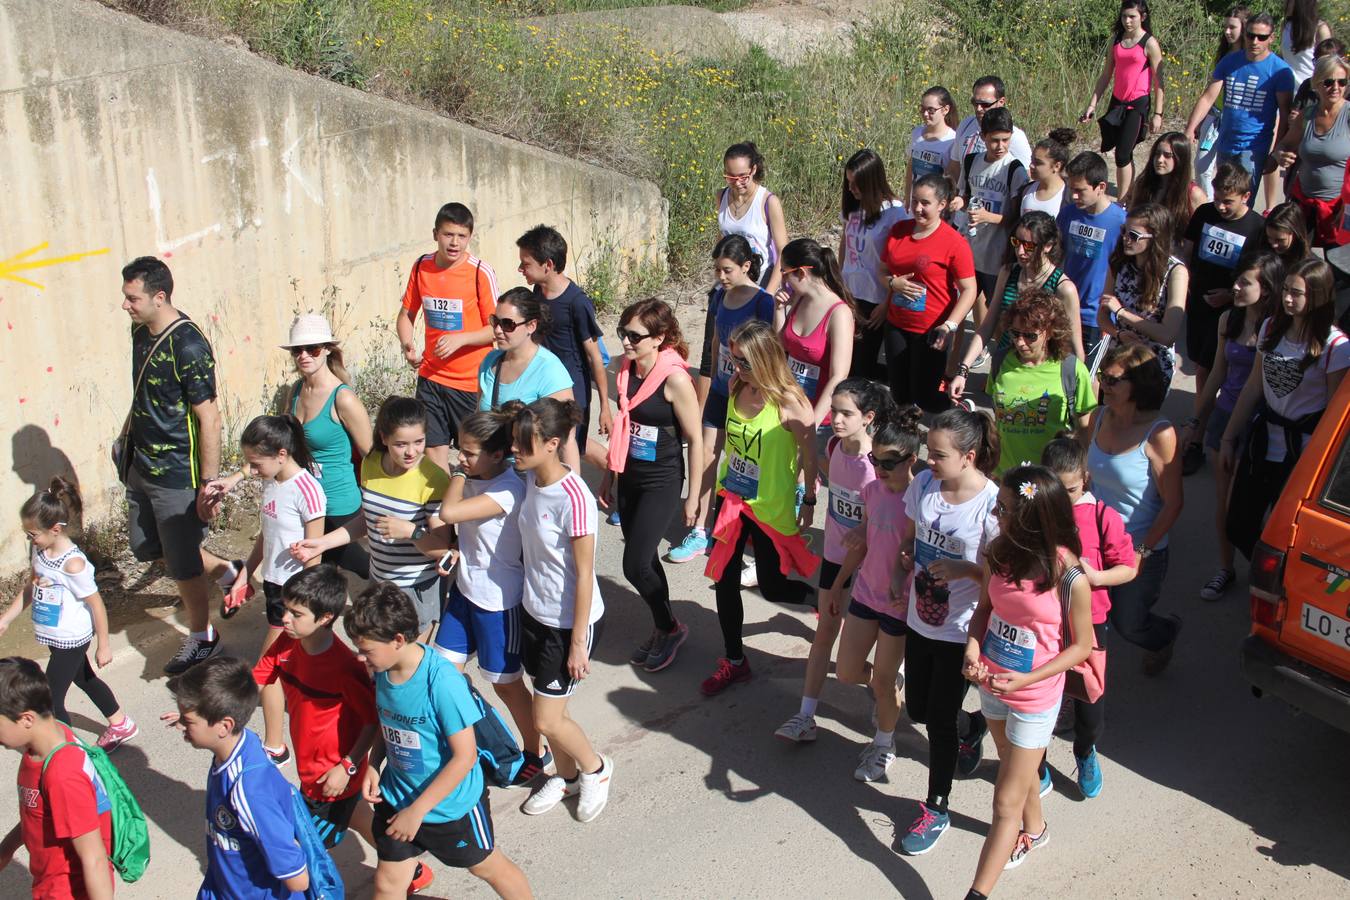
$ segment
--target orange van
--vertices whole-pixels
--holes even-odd
[[[1307,444],[1266,524],[1251,561],[1251,632],[1242,647],[1242,667],[1257,696],[1270,694],[1342,730],[1350,731],[1350,380],[1346,378]]]

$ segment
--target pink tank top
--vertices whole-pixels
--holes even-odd
[[[1056,579],[1048,591],[1037,592],[1033,583],[1012,583],[996,574],[990,581],[988,589],[992,607],[986,633],[981,641],[981,659],[992,673],[1014,672],[1026,674],[1043,665],[1059,653],[1063,645],[1062,606],[1059,592],[1064,579]],[[998,698],[1016,711],[1030,713],[1046,711],[1054,707],[1063,693],[1064,677],[1062,673]]]
[[[831,563],[842,564],[846,555],[843,543],[844,534],[861,525],[864,506],[863,489],[876,478],[874,467],[866,454],[850,455],[844,451],[842,439],[831,438],[833,445],[829,455],[829,505],[824,531],[824,558]]]
[[[1151,74],[1145,49],[1149,36],[1146,31],[1138,43],[1127,49],[1119,42],[1113,43],[1114,78],[1112,96],[1118,101],[1127,102],[1147,95],[1151,88]]]
[[[829,322],[837,308],[846,304],[840,300],[828,310],[814,330],[806,336],[798,336],[793,328],[797,307],[796,303],[789,312],[781,334],[781,338],[792,374],[813,405],[818,399],[821,389],[827,379],[822,377],[822,372],[827,369],[829,356]]]

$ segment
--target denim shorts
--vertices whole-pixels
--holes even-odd
[[[711,389],[707,395],[702,416],[702,424],[706,427],[722,430],[726,429],[729,396],[720,393],[715,389]]]
[[[1048,747],[1051,740],[1062,697],[1049,710],[1038,712],[1023,712],[1013,709],[982,687],[980,691],[981,711],[987,720],[1006,721],[1006,733],[1008,741],[1016,747],[1024,749],[1040,749]]]
[[[1222,437],[1232,414],[1232,410],[1223,410],[1216,405],[1211,412],[1207,424],[1203,442],[1203,446],[1207,449],[1220,452]]]

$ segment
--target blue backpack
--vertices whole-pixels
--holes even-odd
[[[295,839],[304,854],[309,880],[309,887],[304,893],[306,900],[345,900],[345,886],[335,864],[318,833],[303,797],[295,786],[287,782],[292,802],[292,812],[295,823]],[[249,770],[275,766],[270,763],[245,767],[240,773],[240,777]]]
[[[512,732],[497,709],[485,701],[480,692],[465,678],[471,696],[483,717],[473,725],[480,765],[488,782],[498,787],[510,787],[524,762],[524,755]]]

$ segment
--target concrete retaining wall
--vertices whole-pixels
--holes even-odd
[[[119,494],[106,451],[125,414],[131,391],[128,320],[120,308],[120,265],[142,253],[166,256],[175,273],[177,305],[204,326],[216,348],[226,423],[236,428],[263,409],[263,395],[289,372],[289,358],[276,347],[296,311],[327,310],[349,352],[393,340],[392,323],[411,261],[428,249],[435,210],[451,199],[467,203],[478,217],[474,251],[496,268],[502,289],[520,283],[514,239],[540,221],[559,227],[571,244],[573,273],[601,253],[655,259],[665,252],[666,211],[656,187],[267,63],[242,51],[143,23],[85,0],[0,0],[0,179],[5,205],[0,232],[0,425],[10,438],[11,460],[0,471],[0,572],[18,567],[27,558],[16,509],[55,472],[76,473],[94,518],[106,512]]]

